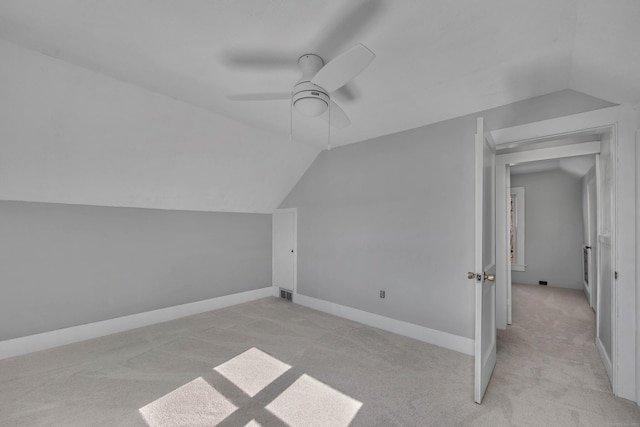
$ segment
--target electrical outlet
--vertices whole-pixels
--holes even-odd
[[[547,281],[539,281],[539,285],[542,285],[546,286],[548,285]]]
[[[380,294],[379,294],[381,299],[384,299],[386,295],[385,296],[385,292],[384,290],[380,290]]]

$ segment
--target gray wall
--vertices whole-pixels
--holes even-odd
[[[490,129],[497,129],[605,107],[610,104],[573,91],[562,91],[471,115],[323,152],[279,207],[298,207],[298,293],[468,338],[474,337],[474,288],[465,275],[473,266],[474,136],[477,116],[484,116]],[[379,289],[386,291],[386,299],[379,299]]]
[[[582,257],[581,246],[584,242],[582,200],[582,184],[581,179],[560,170],[511,176],[511,187],[525,187],[525,256],[526,272],[512,271],[512,283],[538,284],[541,279],[547,281],[549,286],[578,289],[583,289],[582,276]]]
[[[2,283],[2,296],[0,300],[0,340],[8,339],[226,295],[270,286],[271,277],[271,214],[210,213],[0,201],[0,276]]]
[[[298,292],[305,295],[470,338],[473,334],[473,286],[466,278],[466,272],[473,264],[473,217],[473,166],[474,121],[455,120],[323,152],[299,182],[280,207],[298,207]],[[386,290],[386,299],[379,299],[379,290]]]

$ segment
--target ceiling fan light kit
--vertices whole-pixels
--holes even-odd
[[[316,91],[305,91],[303,92],[298,92],[295,96],[294,94],[293,104],[297,111],[308,117],[316,117],[325,112],[328,106],[328,98],[326,94]]]
[[[323,89],[307,81],[303,81],[296,84],[294,88],[294,92],[292,100],[293,104],[297,111],[308,117],[316,117],[325,112],[329,105],[329,96]]]

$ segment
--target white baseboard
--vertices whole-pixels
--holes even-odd
[[[474,340],[403,321],[390,318],[345,306],[314,298],[295,293],[293,297],[293,302],[301,305],[367,325],[449,349],[465,354],[470,355],[474,355]]]
[[[606,372],[613,389],[613,378],[612,363],[604,348],[604,346],[599,338],[596,338],[596,347],[605,368]]]
[[[155,310],[87,324],[32,335],[8,340],[0,341],[0,360],[11,357],[85,340],[146,326],[235,305],[267,297],[273,296],[273,287],[268,287],[219,297]]]

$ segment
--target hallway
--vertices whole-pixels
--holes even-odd
[[[538,425],[627,425],[640,426],[637,407],[634,403],[613,396],[609,382],[594,343],[595,329],[595,314],[589,306],[582,291],[533,285],[513,284],[513,324],[505,330],[498,330],[497,345],[497,365],[485,399],[486,403],[499,406],[514,419],[536,419]],[[615,421],[611,414],[616,414]]]

